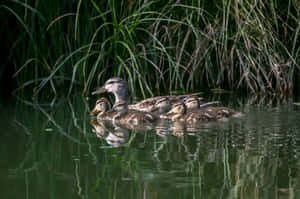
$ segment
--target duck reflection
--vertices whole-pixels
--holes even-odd
[[[186,124],[182,122],[176,121],[172,123],[172,135],[173,135],[177,137],[181,137],[185,135],[187,131],[186,130]]]
[[[104,139],[107,143],[108,144],[114,147],[119,147],[127,143],[127,142],[129,138],[129,133],[128,129],[119,127],[117,126],[113,126],[112,123],[104,121],[102,121],[100,122],[93,118],[90,123],[93,127],[93,132],[95,132],[96,136],[101,139]]]

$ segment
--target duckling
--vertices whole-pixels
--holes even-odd
[[[167,96],[157,96],[159,97],[149,98],[148,98],[139,102],[135,104],[128,105],[128,108],[147,112],[150,112],[157,115],[168,112],[171,108],[172,106],[170,100]]]
[[[156,120],[157,122],[158,117],[157,117],[151,113],[146,112],[132,109],[128,109],[128,105],[127,102],[123,101],[124,102],[119,102],[114,105],[113,108],[114,112],[116,112],[116,113],[111,120],[116,121],[122,124],[131,124],[129,125],[136,126],[145,124],[154,123]]]
[[[135,104],[129,105],[129,109],[134,109],[153,113],[154,114],[159,115],[165,113],[166,113],[171,110],[172,106],[174,103],[187,101],[189,105],[188,109],[189,108],[194,108],[199,107],[199,101],[203,99],[193,94],[187,94],[185,95],[179,95],[159,96],[145,99]],[[194,102],[195,104],[192,103]]]
[[[109,101],[105,98],[101,98],[97,100],[96,103],[95,107],[94,108],[91,112],[90,115],[93,116],[98,115],[100,111],[101,112],[105,112],[109,110],[111,106],[110,105]]]
[[[243,117],[243,114],[241,112],[237,112],[229,108],[225,107],[208,107],[202,110],[205,111],[212,115],[218,120],[223,120],[223,118],[234,117],[234,118],[238,118]]]
[[[94,108],[90,114],[92,116],[98,115],[97,116],[97,120],[103,121],[112,119],[116,114],[115,112],[111,111],[109,111],[110,107],[110,103],[109,102],[106,98],[102,97],[103,98],[99,98],[96,102],[96,104]]]
[[[173,121],[177,121],[189,123],[195,123],[201,121],[209,121],[217,119],[212,115],[207,112],[206,111],[193,109],[192,111],[188,111],[185,104],[182,102],[178,102],[173,105],[171,111],[170,111],[166,114],[160,116],[161,118],[166,119],[170,119]]]
[[[200,105],[200,101],[198,97],[196,96],[192,96],[188,98],[184,101],[184,104],[186,108],[187,109],[191,110],[192,109],[199,109]]]
[[[93,111],[98,113],[97,118],[98,122],[106,121],[104,120],[112,121],[114,125],[118,126],[119,124],[128,128],[134,129],[139,127],[140,128],[152,128],[152,123],[154,123],[158,118],[154,115],[150,113],[145,112],[131,109],[128,109],[128,105],[126,101],[120,101],[114,105],[112,109],[108,111],[108,105],[109,107],[108,100],[105,98],[100,98],[100,99],[96,101],[98,102],[95,107]]]
[[[202,99],[197,96],[193,95],[189,96],[184,102],[185,106],[186,106],[187,110],[202,109],[209,106],[221,103],[219,101],[215,101],[207,102],[201,101]]]

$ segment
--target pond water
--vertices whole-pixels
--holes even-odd
[[[300,198],[300,107],[294,103],[297,99],[284,101],[276,100],[269,100],[246,99],[225,95],[209,96],[210,100],[221,100],[222,104],[243,112],[245,116],[239,119],[231,119],[227,122],[215,122],[205,123],[196,127],[171,126],[167,128],[160,127],[150,130],[137,130],[115,129],[111,131],[106,131],[91,122],[89,114],[95,99],[86,103],[80,97],[69,100],[62,99],[56,102],[52,109],[47,105],[26,104],[20,101],[15,105],[8,106],[1,105],[1,127],[0,154],[2,159],[0,165],[0,174],[1,198],[109,198],[146,198],[173,198],[250,198]]]

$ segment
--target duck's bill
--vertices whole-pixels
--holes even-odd
[[[103,93],[107,92],[107,89],[106,89],[102,87],[102,88],[99,89],[93,92],[92,91],[92,95]]]

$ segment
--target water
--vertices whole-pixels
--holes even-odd
[[[252,101],[245,99],[240,100],[233,97],[217,98],[225,104],[245,113],[245,117],[238,119],[232,119],[228,122],[213,122],[194,127],[171,126],[167,129],[162,127],[155,130],[143,131],[130,131],[122,129],[114,129],[115,133],[107,132],[95,129],[91,123],[89,113],[92,103],[86,104],[80,97],[70,101],[66,100],[57,101],[56,105],[52,108],[46,105],[26,105],[20,102],[15,106],[1,107],[1,135],[0,154],[2,159],[0,165],[0,172],[1,198],[131,198],[206,198],[300,198],[300,107],[289,101],[279,103],[275,102],[271,104],[267,101]]]

